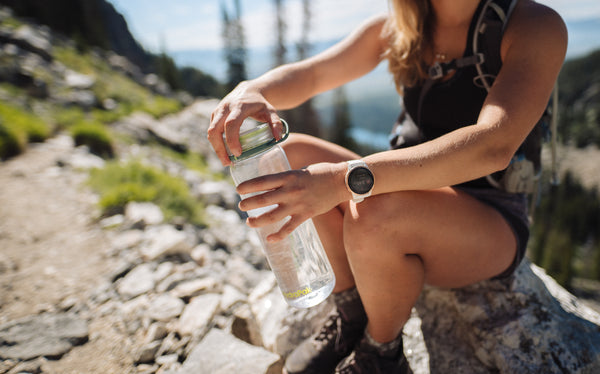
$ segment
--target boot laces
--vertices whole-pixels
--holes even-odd
[[[319,332],[315,338],[317,345],[322,347],[328,345],[335,337],[334,346],[334,350],[339,351],[343,348],[342,335],[342,320],[341,316],[337,313],[332,313],[328,318],[324,325]]]

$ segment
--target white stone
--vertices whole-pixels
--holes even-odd
[[[182,336],[191,335],[195,333],[200,333],[206,329],[213,318],[219,310],[221,296],[217,294],[206,294],[193,298],[185,308],[179,319],[178,326],[178,331]]]
[[[281,373],[282,369],[282,363],[279,356],[262,348],[254,346],[237,339],[221,330],[216,329],[212,329],[198,345],[192,351],[177,374],[191,373],[198,374],[272,374]]]
[[[209,291],[213,291],[217,288],[218,284],[216,280],[211,277],[206,278],[194,279],[193,280],[185,281],[177,285],[171,292],[175,296],[182,298],[187,298],[197,296],[202,293]]]
[[[152,203],[148,202],[130,202],[126,205],[125,212],[125,216],[128,221],[134,223],[132,224],[142,223],[146,225],[156,225],[162,223],[164,219],[164,216],[161,209],[156,205]]]
[[[140,264],[132,270],[122,279],[120,281],[117,287],[119,294],[126,298],[132,298],[152,290],[155,284],[153,273],[153,266],[150,264]]]
[[[148,261],[152,261],[166,255],[178,253],[189,253],[192,248],[188,241],[187,235],[183,232],[175,229],[173,226],[167,225],[161,225],[147,230],[145,235],[146,239],[140,249],[143,258]]]
[[[169,294],[162,294],[155,298],[150,301],[150,305],[148,311],[148,316],[157,321],[167,322],[168,321],[179,316],[184,309],[185,303],[179,298]]]

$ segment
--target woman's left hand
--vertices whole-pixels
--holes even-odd
[[[240,210],[247,211],[273,205],[278,205],[274,209],[256,217],[248,217],[247,224],[251,227],[261,227],[280,221],[289,216],[289,221],[284,224],[279,231],[268,236],[267,240],[271,242],[280,241],[292,233],[294,229],[309,218],[325,213],[344,201],[348,200],[344,181],[345,165],[330,163],[320,163],[311,165],[305,168],[259,177],[240,184],[237,188],[237,192],[242,195],[265,191],[267,192],[243,199],[239,204]]]

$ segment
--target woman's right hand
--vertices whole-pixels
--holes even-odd
[[[258,89],[252,86],[251,82],[242,82],[219,103],[212,113],[211,118],[211,122],[207,132],[207,137],[220,160],[225,167],[231,164],[227,151],[227,147],[234,156],[239,156],[242,152],[239,137],[240,128],[244,120],[248,117],[250,117],[260,122],[264,122],[270,124],[273,134],[276,139],[280,139],[283,135],[283,126],[275,108],[268,102]]]

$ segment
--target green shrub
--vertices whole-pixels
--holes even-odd
[[[155,188],[145,186],[135,183],[128,183],[126,182],[112,188],[107,189],[106,193],[101,197],[100,204],[106,215],[121,213],[128,202],[134,201],[139,202],[144,202],[153,201],[156,197],[158,193]]]
[[[156,118],[159,118],[169,114],[177,112],[181,109],[181,105],[178,101],[171,99],[159,96],[155,96],[150,99],[146,100],[139,109],[150,114]]]
[[[152,167],[136,162],[130,162],[126,164],[120,164],[116,162],[110,162],[102,169],[92,170],[90,177],[90,185],[101,194],[100,205],[105,214],[114,214],[123,211],[128,202],[133,201],[155,202],[160,208],[168,221],[176,217],[182,217],[193,224],[204,225],[203,206],[190,195],[189,189],[184,180]]]
[[[54,120],[57,126],[62,129],[66,129],[72,126],[85,120],[85,113],[81,108],[77,107],[61,107],[56,109],[53,114]]]
[[[19,134],[18,132],[11,128],[5,125],[0,121],[0,160],[4,160],[11,157],[15,156],[19,154],[24,151],[25,145],[24,133]]]
[[[17,107],[11,106],[4,103],[0,103],[0,158],[5,159],[19,154],[24,151],[28,142],[42,142],[51,134],[50,126],[44,120]]]
[[[101,123],[83,121],[76,124],[71,127],[71,134],[77,146],[84,145],[88,146],[91,152],[102,157],[114,157],[114,152],[111,135]]]

